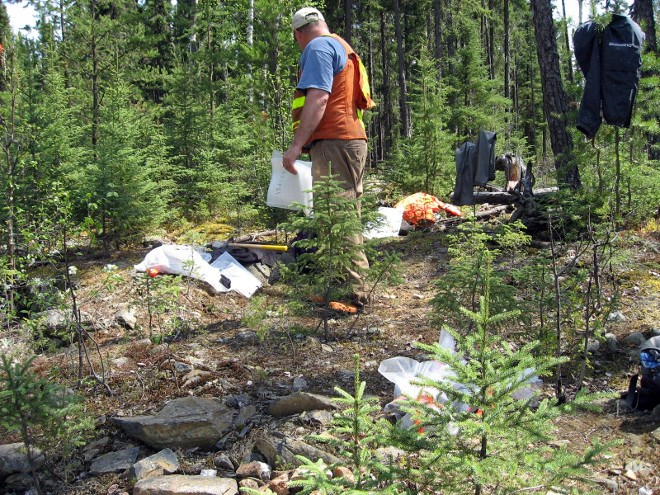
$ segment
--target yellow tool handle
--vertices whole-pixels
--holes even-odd
[[[229,242],[227,246],[233,247],[256,248],[258,249],[269,250],[284,252],[288,252],[288,246],[284,245],[257,244],[243,243],[233,243]]]

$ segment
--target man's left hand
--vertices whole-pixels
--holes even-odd
[[[294,166],[294,162],[298,159],[302,151],[302,149],[296,145],[292,145],[285,153],[283,156],[283,167],[289,172],[297,176],[297,172]]]

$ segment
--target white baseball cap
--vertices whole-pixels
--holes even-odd
[[[292,27],[294,31],[310,23],[315,23],[319,21],[324,21],[324,18],[320,11],[315,8],[311,7],[306,7],[299,10],[293,15],[292,20]]]

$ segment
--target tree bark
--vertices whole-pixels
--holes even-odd
[[[509,0],[504,0],[503,11],[504,37],[504,94],[506,98],[510,98],[511,93],[510,88],[511,83],[510,80],[510,65],[511,67],[510,59],[510,21]]]
[[[388,154],[392,144],[392,107],[390,89],[389,84],[391,72],[389,62],[389,55],[387,37],[387,25],[384,11],[380,12],[380,35],[382,70],[382,83],[381,87],[382,101],[382,106],[380,110],[381,135],[382,141],[382,148],[384,156]]]
[[[352,0],[344,0],[344,38],[346,42],[350,45],[352,41]]]
[[[443,55],[442,34],[443,17],[442,0],[435,0],[434,3],[434,55],[438,72],[438,78],[442,78],[442,59]]]
[[[568,29],[568,20],[566,14],[565,0],[562,0],[562,7],[564,35],[565,47],[567,55],[567,68],[568,80],[572,82],[574,81],[573,72],[572,61],[570,57],[571,52]]]
[[[573,188],[580,188],[579,172],[573,160],[573,145],[571,136],[568,131],[568,100],[562,82],[555,30],[552,13],[551,0],[531,0],[530,4],[537,48],[537,53],[541,74],[544,113],[547,121],[550,134],[551,145],[560,182]]]
[[[397,46],[398,70],[399,94],[399,104],[401,127],[401,136],[405,138],[410,137],[410,129],[408,113],[406,80],[403,38],[401,23],[401,12],[399,0],[393,0],[395,24],[395,34]]]

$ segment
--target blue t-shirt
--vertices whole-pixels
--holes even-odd
[[[343,70],[347,61],[347,54],[341,43],[332,37],[328,36],[320,36],[313,39],[305,48],[300,58],[301,76],[296,87],[303,92],[310,88],[320,89],[330,93],[332,88],[334,76]]]

